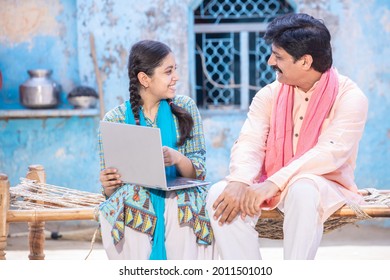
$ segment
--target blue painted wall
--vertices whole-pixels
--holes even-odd
[[[24,32],[19,28],[10,33],[0,27],[0,66],[4,79],[3,88],[0,92],[0,109],[21,108],[18,101],[18,86],[28,78],[26,70],[32,68],[53,68],[53,78],[63,86],[61,107],[67,107],[65,99],[67,93],[75,86],[80,84],[92,86],[97,89],[96,78],[90,53],[89,34],[94,33],[99,66],[102,76],[106,111],[112,108],[128,97],[128,87],[126,63],[129,47],[136,41],[147,38],[162,40],[171,46],[177,57],[181,79],[179,93],[192,96],[189,74],[194,68],[188,55],[192,47],[188,30],[192,30],[188,17],[191,9],[199,0],[143,1],[143,5],[128,5],[129,1],[78,0],[70,1],[62,0],[52,1],[36,0],[29,3],[6,1],[8,16],[18,22],[23,11],[41,8],[44,21],[37,27]],[[390,115],[386,113],[390,106],[390,48],[390,2],[385,0],[357,1],[332,0],[328,1],[301,1],[293,1],[297,11],[307,12],[324,19],[332,33],[335,65],[339,71],[355,80],[367,95],[370,103],[370,111],[365,133],[361,143],[356,172],[357,183],[362,187],[370,186],[385,189],[390,189],[389,167],[390,151]],[[0,171],[9,174],[12,186],[17,183],[19,177],[25,175],[28,164],[43,164],[47,171],[49,183],[90,191],[99,191],[96,137],[98,117],[73,118],[22,119],[0,120]],[[202,112],[208,152],[208,179],[214,182],[222,178],[227,174],[231,146],[236,138],[247,112]],[[4,26],[3,16],[0,20],[0,26]],[[31,19],[31,15],[27,14],[26,19]]]
[[[23,109],[19,102],[19,85],[29,78],[27,69],[53,69],[52,79],[62,86],[60,109],[71,107],[66,101],[66,97],[69,91],[80,84],[77,31],[77,16],[76,1],[49,1],[39,0],[35,1],[18,2],[12,1],[2,2],[0,37],[0,67],[3,77],[3,86],[0,92],[0,110],[11,109]],[[96,192],[98,184],[96,175],[99,169],[97,152],[96,136],[98,117],[69,117],[71,118],[0,119],[0,172],[6,173],[9,177],[12,185],[18,183],[20,177],[25,175],[29,164],[43,164],[47,172],[47,182],[54,184]]]
[[[29,78],[27,71],[29,69],[53,69],[52,78],[61,84],[63,90],[61,94],[62,101],[65,101],[66,95],[71,89],[80,83],[80,77],[78,63],[77,24],[76,1],[46,1],[42,0],[37,1],[18,2],[8,1],[2,4],[2,13],[0,33],[0,69],[3,75],[3,86],[0,97],[0,109],[18,108],[22,108],[19,102],[19,85]]]
[[[97,192],[97,174],[99,166],[98,161],[96,134],[98,123],[98,119],[89,117],[86,118],[74,117],[68,118],[57,118],[22,120],[18,120],[0,121],[0,170],[8,175],[12,186],[19,182],[19,177],[23,177],[27,172],[28,165],[33,164],[42,164],[45,168],[47,175],[47,182],[54,185],[68,187],[93,192]]]
[[[390,110],[390,47],[390,1],[382,0],[356,1],[359,5],[347,5],[348,1],[331,1],[336,4],[330,10],[335,14],[340,14],[344,15],[338,18],[338,27],[334,31],[333,37],[334,57],[335,64],[339,71],[351,77],[361,88],[369,98],[369,112],[365,132],[360,145],[358,163],[356,171],[356,179],[360,186],[367,187],[375,187],[385,189],[390,189],[390,163],[390,114],[386,113]]]

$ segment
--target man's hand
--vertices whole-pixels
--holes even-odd
[[[100,181],[104,189],[104,191],[105,195],[109,197],[113,193],[114,193],[117,188],[120,187],[123,182],[118,178],[120,178],[120,174],[118,174],[116,169],[114,168],[109,168],[102,170],[100,173]]]
[[[244,219],[247,215],[251,217],[256,216],[260,216],[261,212],[261,205],[265,202],[273,197],[280,191],[277,185],[270,181],[265,181],[265,182],[257,184],[252,185],[245,189],[245,193],[242,195],[240,203],[241,217]]]
[[[230,223],[236,217],[240,210],[240,202],[241,198],[245,191],[248,186],[247,184],[239,182],[230,182],[216,200],[213,205],[213,208],[217,210],[214,215],[214,219],[217,220],[219,219],[219,225],[223,225],[225,222]]]

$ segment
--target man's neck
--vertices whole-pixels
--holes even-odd
[[[302,82],[298,85],[296,85],[299,89],[305,92],[307,92],[313,87],[315,83],[319,81],[322,75],[323,74],[314,70],[313,71],[308,73],[308,74]]]

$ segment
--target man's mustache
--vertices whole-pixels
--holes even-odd
[[[283,73],[281,69],[279,67],[275,66],[271,66],[274,71],[279,71],[277,72]]]

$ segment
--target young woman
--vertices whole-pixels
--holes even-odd
[[[108,199],[100,205],[100,221],[103,244],[109,259],[210,259],[214,256],[212,244],[213,235],[207,213],[205,209],[206,187],[200,187],[166,192],[135,185],[122,183],[119,170],[105,166],[103,156],[101,156],[101,169],[100,178],[103,193]],[[130,51],[128,68],[130,99],[107,113],[104,120],[160,128],[162,138],[164,161],[168,176],[179,174],[180,176],[201,179],[205,179],[205,144],[200,115],[194,102],[190,97],[176,95],[176,84],[179,79],[174,55],[168,46],[158,41],[143,40],[135,44]]]

